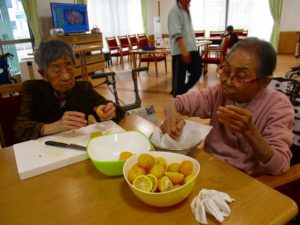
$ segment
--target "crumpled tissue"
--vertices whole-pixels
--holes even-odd
[[[151,137],[151,142],[157,147],[166,149],[179,150],[188,149],[197,145],[205,138],[212,128],[212,126],[205,125],[188,120],[185,120],[185,125],[183,128],[181,135],[175,140],[171,138],[168,134],[163,134],[160,128],[156,127]]]
[[[195,218],[199,223],[203,224],[207,224],[206,212],[207,213],[208,213],[215,217],[221,224],[224,220],[224,217],[226,217],[230,215],[231,211],[229,205],[226,203],[236,200],[232,198],[226,193],[213,190],[202,189],[196,197],[195,197],[190,205]]]

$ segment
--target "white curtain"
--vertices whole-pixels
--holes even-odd
[[[228,24],[232,25],[236,29],[244,29],[248,30],[248,36],[253,36],[269,41],[273,26],[273,21],[269,6],[269,0],[230,0],[229,9],[228,20]]]
[[[228,18],[227,25],[232,25],[236,29],[243,29],[248,30],[248,36],[254,36],[268,41],[272,32],[273,22],[269,7],[269,0],[230,0],[228,8]],[[225,30],[226,6],[226,0],[191,0],[191,13],[193,24],[195,30],[199,30],[206,29],[206,35],[208,36],[210,30]]]
[[[142,21],[141,4],[141,0],[88,0],[88,4],[89,24],[91,29],[95,26],[99,27],[102,33],[104,39],[109,36],[127,35],[130,34],[143,33],[144,31]],[[108,49],[105,41],[103,41],[104,45],[104,49]]]
[[[224,0],[192,0],[190,8],[191,14],[194,30],[206,30],[206,36],[209,36],[209,31],[223,31],[225,27],[226,5],[226,1]]]

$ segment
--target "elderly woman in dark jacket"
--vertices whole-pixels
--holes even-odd
[[[35,60],[39,68],[39,73],[43,76],[44,80],[30,80],[23,83],[23,97],[19,116],[17,117],[15,129],[15,139],[19,142],[37,138],[43,136],[83,127],[87,125],[87,116],[92,113],[98,121],[103,121],[113,119],[116,123],[124,116],[124,112],[121,108],[97,93],[93,88],[90,82],[86,81],[75,81],[75,58],[71,46],[60,40],[53,40],[46,42],[42,42],[39,49],[35,55]],[[94,112],[96,108],[103,113],[98,115]]]

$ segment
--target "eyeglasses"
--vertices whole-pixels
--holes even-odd
[[[219,77],[221,82],[225,82],[228,78],[231,78],[232,81],[233,79],[236,83],[241,84],[250,83],[258,80],[258,78],[252,79],[247,79],[246,77],[248,76],[249,72],[244,68],[239,68],[233,71],[230,66],[226,65],[222,65],[217,69],[217,73]]]

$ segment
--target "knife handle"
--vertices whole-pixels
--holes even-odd
[[[45,141],[45,144],[48,145],[58,147],[67,148],[69,145],[65,143],[61,142],[53,141]]]

